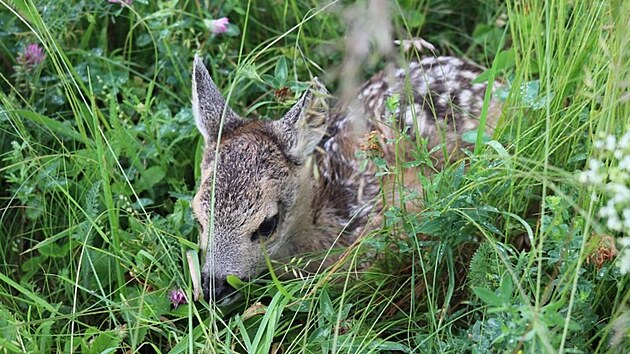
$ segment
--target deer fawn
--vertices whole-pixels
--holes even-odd
[[[391,160],[393,154],[391,144],[385,144],[385,139],[394,138],[396,130],[407,129],[412,137],[419,135],[428,140],[428,149],[444,142],[443,153],[452,153],[466,146],[460,139],[462,133],[478,127],[486,85],[471,82],[481,72],[472,63],[455,57],[426,57],[388,75],[384,70],[362,86],[356,104],[330,106],[330,96],[321,81],[314,79],[310,87],[284,117],[275,121],[248,121],[241,118],[228,107],[199,57],[195,57],[192,80],[193,108],[197,126],[205,140],[199,188],[193,202],[193,211],[200,225],[200,247],[205,257],[202,273],[204,297],[209,300],[229,302],[232,290],[225,279],[231,274],[247,281],[265,269],[265,251],[272,260],[285,260],[297,255],[333,247],[350,245],[367,226],[369,214],[383,207],[374,201],[380,190],[380,185],[371,168],[362,171],[355,153],[368,132],[375,131],[372,136],[384,157]],[[393,122],[384,120],[387,98],[394,94],[400,94],[400,102]],[[491,132],[500,111],[498,103],[491,100],[485,132]],[[411,177],[406,185],[411,188],[421,189]]]

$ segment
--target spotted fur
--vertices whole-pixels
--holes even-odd
[[[220,300],[231,292],[225,278],[231,274],[247,281],[265,269],[264,251],[274,260],[285,260],[305,253],[350,245],[367,226],[369,213],[383,208],[376,197],[381,189],[372,166],[361,171],[356,155],[360,145],[366,143],[366,133],[374,131],[373,135],[378,142],[376,148],[389,161],[393,158],[392,145],[385,142],[401,129],[428,139],[429,148],[444,142],[449,156],[461,147],[461,134],[478,126],[486,85],[470,82],[481,73],[472,63],[457,58],[437,57],[409,63],[408,67],[378,73],[361,88],[357,102],[347,105],[338,104],[330,108],[330,96],[321,82],[317,79],[292,109],[277,121],[246,121],[237,116],[226,104],[200,59],[196,57],[193,70],[193,108],[197,125],[205,140],[201,182],[193,203],[194,213],[200,224],[200,245],[205,257],[202,273],[205,298]],[[387,97],[399,94],[401,98],[392,126],[385,108]],[[499,105],[491,101],[487,132],[491,131],[498,115]],[[420,188],[412,177],[407,187]],[[440,162],[446,158],[444,151],[437,158]]]

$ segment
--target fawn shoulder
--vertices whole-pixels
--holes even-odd
[[[205,257],[202,273],[203,288],[206,298],[221,300],[231,291],[225,279],[231,274],[247,281],[265,269],[265,251],[271,259],[282,260],[308,252],[350,245],[368,225],[368,215],[382,207],[375,199],[381,188],[372,168],[361,169],[356,153],[369,132],[373,132],[370,141],[386,160],[393,159],[392,145],[385,142],[405,130],[412,140],[418,136],[427,139],[428,148],[444,144],[436,158],[442,161],[466,146],[460,139],[462,132],[478,128],[486,85],[471,83],[480,72],[471,62],[451,57],[431,57],[412,62],[405,68],[380,72],[362,86],[356,102],[348,105],[335,104],[322,82],[316,79],[293,107],[280,119],[272,121],[244,120],[228,107],[201,60],[196,56],[193,71],[193,110],[198,128],[205,140],[199,188],[193,202],[193,211],[200,225],[200,247]],[[491,100],[486,131],[491,131],[499,112],[499,105]],[[393,95],[399,95],[399,103],[394,112],[386,112],[386,101]],[[410,179],[409,188],[420,188]]]

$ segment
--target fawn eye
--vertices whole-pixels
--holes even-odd
[[[278,216],[277,214],[273,216],[265,219],[261,224],[257,230],[252,234],[251,238],[252,242],[256,241],[260,238],[267,238],[271,236],[275,230],[277,226],[278,220]]]

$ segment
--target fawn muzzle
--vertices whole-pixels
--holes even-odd
[[[209,302],[213,302],[218,304],[228,299],[230,295],[234,292],[234,288],[230,286],[225,277],[212,276],[208,274],[202,274],[202,287],[204,299]]]

